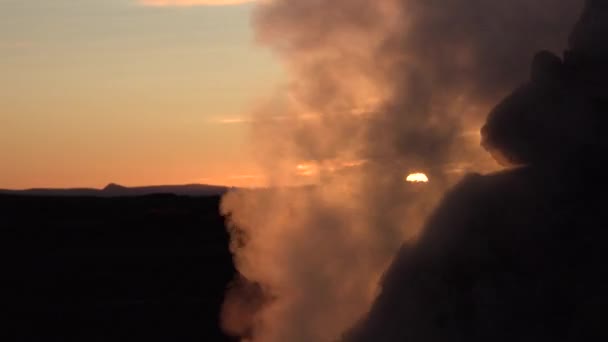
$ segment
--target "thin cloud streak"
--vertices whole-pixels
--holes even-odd
[[[286,121],[294,117],[293,116],[282,115],[275,115],[270,117],[262,119],[250,117],[237,117],[215,118],[207,121],[212,124],[230,125],[241,124],[259,123],[266,122],[275,122]],[[311,120],[319,119],[320,115],[313,113],[306,113],[296,116],[297,119],[306,121]]]
[[[205,6],[220,6],[237,5],[254,2],[257,0],[139,0],[139,4],[144,6],[159,7],[182,7]]]
[[[238,124],[244,124],[253,122],[250,118],[246,118],[237,117],[233,118],[219,118],[210,120],[210,123],[217,124],[229,125]]]

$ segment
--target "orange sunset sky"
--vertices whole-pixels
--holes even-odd
[[[65,187],[102,187],[111,181],[129,186],[158,184],[206,183],[232,185],[248,185],[256,175],[247,145],[247,112],[257,100],[277,87],[282,79],[281,68],[268,51],[255,45],[249,17],[254,5],[251,1],[217,0],[0,0],[0,152],[0,188]]]

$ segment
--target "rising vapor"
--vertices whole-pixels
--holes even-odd
[[[258,4],[253,20],[258,42],[274,51],[289,74],[289,85],[253,112],[251,142],[270,189],[229,193],[223,198],[222,211],[229,219],[235,265],[242,276],[229,291],[222,316],[225,330],[248,341],[273,342],[335,341],[366,313],[378,294],[380,278],[404,241],[415,239],[427,215],[448,186],[468,171],[495,167],[466,132],[478,129],[484,113],[528,73],[528,59],[539,49],[561,51],[582,4],[575,0],[440,0],[277,0]],[[404,177],[413,172],[424,172],[432,181],[421,186],[407,186]]]

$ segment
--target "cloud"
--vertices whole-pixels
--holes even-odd
[[[32,47],[34,44],[33,42],[23,41],[17,41],[13,42],[0,42],[0,49],[24,49]]]
[[[284,122],[289,120],[291,118],[289,116],[281,115],[273,115],[275,116],[264,117],[266,118],[248,117],[222,117],[214,118],[208,121],[208,122],[212,124],[229,125],[248,124],[268,122]],[[298,119],[304,121],[320,119],[318,115],[314,113],[305,113],[298,115]]]
[[[146,6],[157,7],[181,7],[204,6],[219,6],[238,5],[253,2],[257,0],[140,0],[139,4]]]
[[[251,119],[242,117],[232,117],[228,118],[218,118],[210,120],[209,122],[214,124],[231,125],[240,124],[251,123]]]

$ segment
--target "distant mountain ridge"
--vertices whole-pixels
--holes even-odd
[[[169,194],[187,196],[214,196],[221,195],[231,189],[230,187],[201,184],[171,185],[143,186],[139,187],[128,187],[113,183],[111,183],[102,189],[88,188],[68,188],[64,189],[44,188],[37,188],[22,190],[12,190],[0,189],[0,194],[11,195],[46,196],[81,196],[104,197],[129,197],[150,195],[157,194]]]

